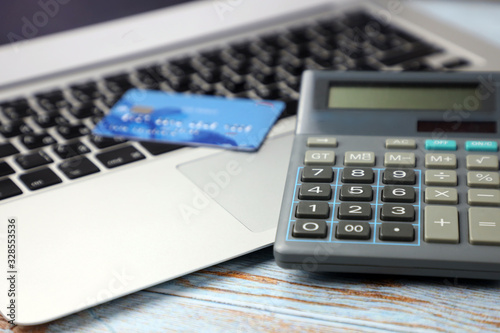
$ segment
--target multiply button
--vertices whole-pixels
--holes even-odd
[[[459,238],[458,211],[456,207],[444,206],[426,206],[424,214],[424,241],[432,243],[459,243]]]
[[[335,162],[335,154],[333,151],[315,150],[308,150],[310,151],[306,151],[304,163],[307,165],[333,165]]]
[[[457,186],[457,175],[456,171],[444,170],[427,170],[425,173],[425,185],[436,186]]]
[[[458,193],[455,188],[435,187],[427,187],[425,190],[425,202],[431,204],[458,204]]]
[[[474,245],[500,245],[500,209],[496,208],[469,208],[469,242]]]
[[[472,170],[486,170],[495,171],[499,169],[499,163],[497,155],[468,155],[466,161],[466,165],[467,169]]]
[[[414,167],[415,165],[415,154],[413,153],[385,153],[384,164],[384,166],[389,167]]]

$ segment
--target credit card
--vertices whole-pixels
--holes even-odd
[[[285,107],[285,103],[278,101],[256,100],[237,98],[227,98],[215,96],[194,95],[135,89],[131,89],[112,107],[110,111],[93,129],[93,134],[110,137],[122,137],[130,139],[178,144],[216,146],[230,149],[250,151],[258,150],[269,131]]]

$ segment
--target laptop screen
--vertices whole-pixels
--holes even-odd
[[[192,0],[80,0],[17,0],[15,1],[0,1],[0,12],[2,16],[0,23],[0,45],[38,37],[107,21],[187,2]]]

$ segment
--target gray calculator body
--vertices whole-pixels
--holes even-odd
[[[282,204],[274,251],[276,261],[280,267],[318,271],[326,271],[500,279],[500,179],[499,175],[500,113],[500,75],[495,73],[454,73],[348,72],[306,71],[303,76],[296,131]]]

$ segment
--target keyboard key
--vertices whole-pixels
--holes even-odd
[[[397,223],[383,223],[379,229],[379,239],[386,241],[401,241],[412,242],[415,238],[415,234],[413,226],[411,224]]]
[[[52,91],[35,95],[38,103],[41,107],[47,111],[54,111],[65,107],[69,105],[62,91],[58,90]]]
[[[422,42],[417,42],[410,45],[390,50],[383,53],[379,59],[380,62],[387,66],[391,66],[411,60],[417,58],[430,55],[439,52],[439,50],[429,45]]]
[[[19,151],[13,144],[6,142],[8,143],[4,143],[0,144],[0,158],[1,158],[13,155],[19,153]]]
[[[98,167],[93,164],[88,158],[84,157],[77,157],[79,158],[72,159],[59,164],[59,168],[68,178],[73,179],[79,178],[88,175],[96,173],[100,171]]]
[[[3,124],[0,127],[0,132],[5,138],[9,138],[23,134],[33,132],[33,130],[21,120],[16,120],[18,121],[13,121],[9,123]]]
[[[86,125],[81,124],[71,125],[72,124],[68,124],[66,125],[61,125],[57,126],[57,131],[60,135],[66,139],[71,139],[79,137],[90,134],[90,129],[85,126]]]
[[[53,146],[53,150],[60,158],[65,159],[89,153],[90,149],[85,145],[79,141],[75,141],[67,144],[60,144]]]
[[[340,200],[345,201],[371,201],[373,197],[373,188],[369,185],[342,185],[340,192]]]
[[[117,75],[111,76],[104,78],[106,87],[108,90],[114,94],[121,94],[128,90],[135,87],[134,86],[130,81],[130,78],[128,73],[123,73]]]
[[[333,171],[331,167],[326,167],[316,166],[314,167],[310,166],[306,166],[303,170],[301,180],[304,182],[332,182],[333,180]]]
[[[414,188],[410,187],[386,186],[382,189],[382,201],[387,202],[396,202],[411,203],[415,202],[416,197]]]
[[[92,103],[87,103],[69,108],[69,112],[75,117],[78,119],[84,119],[93,116],[98,115],[102,115],[104,114],[103,110],[102,110],[94,104]]]
[[[2,104],[0,104],[1,109],[7,118],[11,120],[17,120],[34,114],[35,113],[31,107],[26,99],[20,99]]]
[[[97,154],[96,158],[108,168],[112,168],[140,160],[145,159],[145,156],[132,146],[128,146],[126,147],[119,148],[103,153]]]
[[[414,170],[408,169],[393,169],[387,168],[383,173],[383,184],[406,185],[414,185],[416,182],[416,175]]]
[[[88,82],[80,84],[76,85],[73,85],[70,87],[72,95],[78,100],[81,102],[86,102],[100,98],[102,94],[99,90],[96,83],[94,82]]]
[[[370,226],[368,222],[354,222],[340,221],[336,228],[336,232],[335,236],[339,239],[346,239],[365,240],[370,239],[371,235],[371,230]]]
[[[171,144],[164,143],[152,142],[143,141],[139,143],[150,153],[155,156],[175,150],[185,147],[187,147],[183,145]]]
[[[370,220],[372,217],[372,211],[370,203],[341,203],[339,207],[338,214],[338,219],[359,220]]]
[[[35,122],[41,127],[45,129],[48,128],[58,125],[64,125],[69,124],[69,121],[57,111],[51,111],[53,112],[48,112],[36,115],[34,118]]]
[[[2,177],[15,173],[14,169],[7,163],[7,162],[4,161],[0,162],[0,177]]]
[[[310,201],[302,201],[297,204],[296,211],[296,218],[308,218],[327,219],[330,214],[330,209],[328,203],[324,202]]]
[[[28,134],[25,134],[21,136],[20,140],[23,145],[28,149],[34,149],[49,145],[56,143],[56,140],[50,135],[46,133],[32,133]]]
[[[413,205],[401,204],[383,204],[381,210],[380,218],[384,221],[398,221],[413,222],[415,219],[415,210]]]
[[[53,171],[48,168],[45,168],[40,170],[34,171],[20,176],[21,181],[32,191],[41,189],[50,186],[63,182]]]
[[[321,184],[304,184],[300,187],[299,191],[298,198],[304,200],[328,200],[331,198],[332,190],[329,184]]]
[[[91,135],[90,137],[90,141],[98,148],[102,149],[106,148],[126,142],[127,140],[123,138],[116,138],[106,137],[95,135]]]
[[[299,238],[327,238],[327,230],[328,228],[325,221],[297,221],[294,225],[292,232],[292,236]]]
[[[459,228],[458,211],[456,207],[444,206],[426,206],[424,214],[424,241],[431,243],[459,243]]]
[[[341,181],[344,183],[373,183],[374,179],[374,173],[371,168],[353,167],[345,167],[342,173]]]
[[[15,196],[19,195],[23,193],[22,191],[12,180],[8,179],[2,179],[4,180],[0,180],[0,200],[2,200]]]
[[[42,151],[38,151],[33,153],[21,155],[15,158],[15,161],[25,170],[48,164],[53,162],[53,161],[46,153]]]

